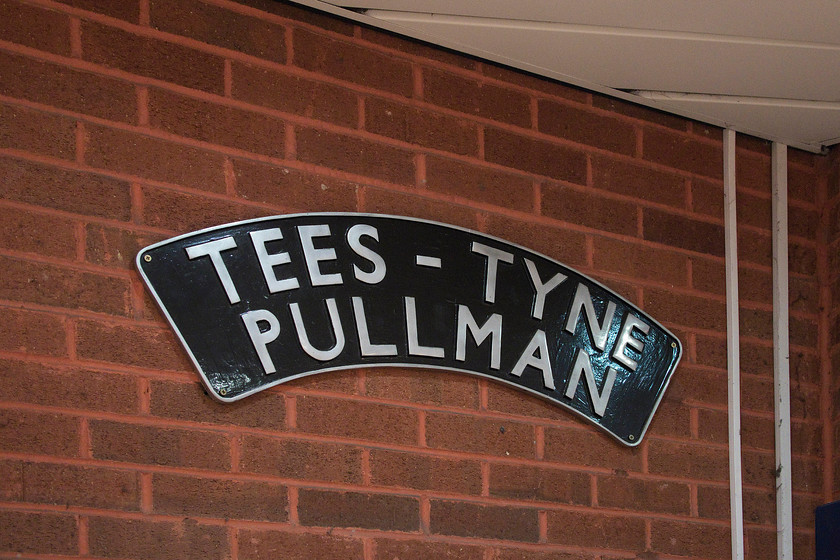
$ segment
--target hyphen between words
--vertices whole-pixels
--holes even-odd
[[[379,285],[388,275],[387,263],[375,248],[379,239],[379,229],[366,223],[349,226],[343,239],[333,236],[329,224],[294,226],[308,275],[304,280],[284,273],[284,266],[293,262],[289,250],[276,251],[276,242],[284,241],[284,232],[278,227],[249,232],[251,248],[239,247],[231,235],[185,248],[189,260],[208,258],[231,306],[241,302],[236,282],[222,255],[229,251],[254,250],[269,294],[300,290],[302,281],[308,281],[311,287],[343,285],[349,278],[368,285]],[[610,300],[599,319],[589,288],[579,281],[568,306],[563,330],[573,335],[580,320],[585,322],[592,347],[630,371],[635,371],[646,344],[640,337],[648,333],[650,326],[633,313],[626,311],[611,348],[606,348],[617,305]],[[423,327],[418,323],[417,298],[405,294],[402,298],[405,324],[404,339],[372,342],[369,333],[366,304],[362,297],[351,295],[350,300],[357,337],[355,341],[362,356],[398,356],[398,343],[408,356],[445,359],[445,347],[421,345]],[[469,251],[484,259],[484,285],[475,288],[483,291],[483,302],[493,304],[496,299],[498,274],[501,266],[523,264],[533,293],[530,314],[535,321],[542,320],[547,296],[569,279],[565,274],[557,273],[548,278],[542,278],[533,260],[472,240]],[[489,340],[489,369],[500,371],[502,361],[503,315],[494,312],[479,326],[470,307],[453,302],[455,322],[455,361],[466,361],[468,332],[477,348]],[[328,349],[313,346],[299,303],[291,301],[286,304],[293,323],[300,349],[315,360],[326,363],[342,354],[348,344],[335,298],[325,298],[334,343]],[[572,400],[583,375],[594,412],[600,417],[604,415],[617,374],[613,367],[607,367],[602,386],[598,388],[590,356],[583,348],[578,348],[562,394]],[[270,375],[277,371],[268,348],[282,332],[277,314],[266,309],[250,309],[240,315],[265,374]],[[540,372],[546,390],[557,391],[546,332],[536,327],[529,341],[523,348],[517,348],[518,358],[507,374],[520,378],[529,366]],[[344,242],[360,261],[356,263],[338,263],[335,242]],[[416,265],[440,268],[440,259],[418,255]],[[276,252],[269,252],[269,242]]]

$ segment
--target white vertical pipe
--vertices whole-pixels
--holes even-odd
[[[773,329],[775,400],[776,491],[777,517],[777,548],[779,560],[793,560],[792,483],[791,466],[791,428],[790,405],[788,262],[787,193],[787,146],[779,143],[772,143],[772,211],[773,233]]]
[[[744,542],[741,445],[740,370],[740,350],[737,235],[735,146],[736,136],[735,130],[725,129],[723,142],[724,178],[725,261],[726,287],[728,389],[729,453],[731,530],[732,560],[744,560]]]

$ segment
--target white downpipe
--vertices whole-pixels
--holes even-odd
[[[742,481],[740,384],[740,351],[737,238],[735,144],[736,136],[735,130],[725,129],[723,143],[724,183],[725,256],[727,329],[729,462],[732,559],[744,560],[744,537]]]
[[[789,365],[789,297],[788,293],[787,160],[787,146],[779,143],[772,143],[772,207],[773,241],[773,329],[775,400],[776,491],[777,529],[777,548],[779,560],[792,560],[793,554],[791,447],[790,386]]]

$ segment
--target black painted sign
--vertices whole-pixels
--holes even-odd
[[[137,266],[200,373],[212,396],[230,402],[277,384],[314,373],[354,367],[407,365],[456,370],[492,378],[545,398],[592,421],[627,445],[638,445],[681,357],[680,341],[650,317],[602,285],[549,258],[501,240],[461,228],[409,218],[361,214],[302,214],[258,219],[204,230],[155,244],[139,252]]]

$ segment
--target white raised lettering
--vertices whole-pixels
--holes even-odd
[[[240,314],[265,373],[270,374],[275,373],[276,369],[270,356],[267,349],[267,345],[277,339],[280,333],[280,326],[277,317],[269,311],[264,309],[259,309]],[[262,331],[259,325],[260,322],[268,323],[268,330]]]
[[[458,305],[456,352],[456,361],[466,361],[466,341],[468,328],[477,346],[480,346],[487,337],[492,336],[490,369],[500,370],[502,325],[502,315],[494,313],[490,316],[482,327],[478,326],[468,306]]]
[[[625,366],[632,371],[636,370],[638,366],[638,362],[627,354],[625,349],[629,346],[641,354],[645,346],[644,342],[632,336],[634,328],[644,334],[649,334],[650,326],[643,322],[635,314],[628,313],[617,339],[616,344],[612,353],[612,358]]]
[[[363,302],[360,297],[352,297],[352,302],[355,322],[359,339],[360,347],[362,356],[396,356],[398,351],[395,344],[371,344]]]
[[[408,352],[410,355],[423,356],[438,358],[445,358],[444,349],[440,347],[422,346],[419,342],[415,297],[404,297],[406,317],[406,324],[408,343]]]
[[[496,284],[498,268],[498,262],[501,261],[509,264],[513,263],[514,255],[505,251],[476,242],[471,242],[471,251],[484,256],[487,258],[485,279],[485,302],[490,303],[495,303]]]
[[[585,309],[586,323],[592,336],[592,341],[596,348],[603,351],[605,347],[610,328],[616,308],[615,302],[610,301],[607,306],[603,321],[599,324],[589,290],[583,283],[579,283],[570,310],[565,329],[569,333],[574,334],[580,314],[581,308]]]
[[[565,394],[567,398],[573,399],[580,381],[581,371],[585,376],[585,380],[589,395],[595,414],[600,417],[604,416],[616,376],[616,371],[612,368],[607,368],[607,376],[601,391],[599,393],[588,354],[583,349],[578,349],[576,360],[572,368],[571,374]]]
[[[376,284],[380,282],[385,278],[386,272],[386,265],[384,259],[377,253],[371,249],[363,245],[360,240],[362,236],[368,236],[379,242],[378,230],[375,227],[364,224],[356,224],[347,230],[347,236],[348,244],[355,253],[361,257],[373,263],[374,267],[370,273],[364,271],[354,264],[353,267],[355,278],[362,282],[369,284]]]
[[[535,293],[532,309],[532,317],[535,319],[542,319],[546,295],[567,279],[567,276],[557,272],[547,283],[543,283],[541,279],[534,263],[528,259],[524,259]]]
[[[336,260],[336,254],[335,249],[331,247],[323,248],[314,248],[313,238],[318,237],[327,237],[331,235],[329,224],[319,224],[317,225],[308,225],[298,226],[298,232],[306,263],[310,279],[313,286],[335,285],[339,285],[344,282],[340,273],[322,274],[319,263],[325,261]]]
[[[186,252],[190,260],[205,256],[209,256],[219,279],[231,304],[235,304],[239,302],[240,298],[227,268],[221,256],[221,252],[232,249],[237,247],[235,240],[230,235],[222,238],[185,248]]]
[[[334,298],[327,298],[326,303],[332,325],[333,335],[335,339],[335,343],[333,347],[326,350],[319,350],[312,345],[309,339],[304,322],[302,318],[298,303],[294,302],[289,304],[290,309],[298,336],[301,347],[309,356],[320,361],[328,361],[338,356],[344,348],[345,343],[345,339],[343,330],[338,313],[336,302]]]
[[[541,330],[537,330],[518,360],[511,373],[517,377],[521,376],[526,366],[530,366],[542,370],[544,385],[547,389],[555,390],[555,386],[551,364],[548,359],[549,354],[545,332]]]
[[[250,236],[252,240],[263,274],[270,293],[274,293],[298,288],[299,284],[296,278],[277,279],[274,267],[279,265],[291,263],[291,260],[288,252],[281,252],[274,254],[269,254],[266,247],[266,243],[283,239],[282,231],[278,228],[273,228],[264,230],[250,232]]]

